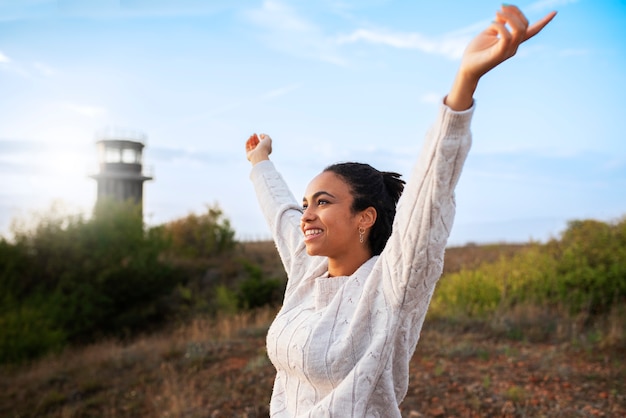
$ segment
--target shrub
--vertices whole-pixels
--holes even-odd
[[[552,251],[558,259],[558,265],[557,274],[561,283],[559,289],[560,297],[568,306],[572,312],[586,311],[591,315],[608,313],[614,303],[626,299],[626,218],[614,224],[609,224],[593,220],[573,221],[569,223],[567,230],[563,233],[560,241],[554,241],[550,243]]]
[[[0,363],[18,363],[26,359],[38,357],[50,351],[58,350],[66,344],[66,332],[53,320],[56,308],[53,300],[37,295],[32,296],[18,304],[11,295],[4,295],[1,306],[0,317]]]
[[[231,228],[229,220],[225,218],[223,212],[216,204],[212,206],[207,206],[206,212],[199,215],[192,213],[185,217],[168,223],[163,226],[163,229],[171,241],[169,252],[175,256],[187,258],[210,258],[231,251],[235,246],[234,238],[235,234],[234,230]]]
[[[165,313],[159,306],[159,299],[170,292],[181,278],[177,270],[161,261],[159,257],[168,244],[161,232],[144,229],[140,207],[131,203],[110,202],[98,204],[90,221],[81,216],[62,216],[52,210],[49,217],[43,216],[30,228],[15,228],[13,244],[3,240],[0,244],[0,260],[11,260],[0,271],[0,281],[4,296],[0,310],[4,327],[0,327],[1,352],[7,353],[4,359],[30,358],[69,341],[90,341],[101,335],[124,335],[140,328],[144,328],[164,318]],[[11,335],[20,335],[21,355],[14,352],[19,349],[11,340]]]
[[[284,291],[280,280],[273,278],[272,279],[264,278],[261,269],[254,265],[244,262],[244,267],[248,274],[248,278],[241,282],[236,293],[239,308],[247,309],[251,309],[269,305],[274,306],[281,302]]]
[[[545,244],[531,244],[511,258],[502,258],[495,262],[482,264],[476,269],[462,271],[442,277],[433,298],[431,309],[434,315],[484,317],[499,311],[510,310],[519,305],[540,305],[555,311],[566,311],[573,316],[583,315],[588,319],[611,312],[613,306],[618,306],[626,300],[626,217],[617,223],[605,223],[593,220],[571,221],[559,240],[554,239]]]

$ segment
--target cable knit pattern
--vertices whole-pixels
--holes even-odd
[[[300,225],[302,209],[270,161],[263,161],[253,167],[251,175],[262,211],[271,229],[279,253],[289,278],[282,308],[269,329],[267,337],[267,353],[277,371],[270,406],[271,417],[401,417],[399,406],[407,391],[409,361],[414,352],[428,307],[437,281],[442,273],[445,248],[455,213],[454,191],[471,143],[470,124],[474,108],[457,113],[442,104],[435,123],[426,136],[424,147],[399,203],[391,237],[381,255],[373,257],[349,277],[328,277],[326,257],[307,256]]]

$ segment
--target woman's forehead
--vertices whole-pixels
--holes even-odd
[[[350,187],[342,177],[330,171],[324,171],[312,179],[307,186],[304,197],[306,198],[322,191],[335,195],[350,194]]]

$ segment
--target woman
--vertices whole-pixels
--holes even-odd
[[[557,13],[552,12],[531,26],[518,8],[504,4],[492,24],[468,45],[450,92],[444,99],[435,124],[428,134],[417,165],[404,191],[402,182],[396,173],[382,173],[365,164],[352,163],[331,165],[310,182],[300,207],[270,160],[271,139],[268,135],[252,136],[246,143],[247,158],[253,165],[251,175],[262,211],[270,227],[289,278],[282,308],[269,329],[267,337],[267,352],[277,371],[270,406],[271,415],[277,417],[400,417],[399,405],[407,392],[409,361],[415,349],[433,291],[442,272],[444,252],[455,212],[454,190],[471,143],[470,122],[474,109],[473,94],[482,76],[516,53],[518,46],[541,31]]]

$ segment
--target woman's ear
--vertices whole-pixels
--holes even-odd
[[[377,218],[377,212],[375,208],[371,206],[361,212],[359,225],[367,229],[371,228],[374,224]]]

